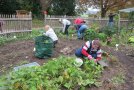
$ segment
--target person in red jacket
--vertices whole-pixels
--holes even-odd
[[[85,22],[84,20],[80,18],[76,18],[74,21],[74,26],[76,29],[77,30],[78,30],[82,23]]]
[[[81,57],[82,58],[86,57],[90,60],[94,59],[95,62],[99,61],[100,59],[101,61],[101,56],[102,52],[100,48],[101,48],[101,44],[99,40],[97,38],[96,40],[88,41],[85,43],[85,45],[80,48],[76,50],[75,54],[77,57]]]

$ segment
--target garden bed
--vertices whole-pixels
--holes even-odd
[[[114,90],[132,90],[134,87],[134,69],[133,71],[134,65],[133,66],[134,61],[134,57],[132,55],[130,56],[132,48],[130,47],[121,46],[117,52],[115,49],[116,48],[107,47],[103,47],[104,50],[110,53],[118,58],[117,60],[110,62],[111,63],[110,66],[103,71],[102,76],[99,81],[101,82],[100,87],[98,88],[94,86],[90,87],[91,90]],[[5,45],[1,46],[0,47],[0,75],[1,75],[11,70],[12,70],[13,67],[27,63],[32,62],[36,62],[40,64],[41,65],[44,63],[46,63],[50,60],[46,59],[39,59],[35,57],[34,56],[33,47],[34,49],[34,41],[32,40],[28,40],[26,41],[21,41],[11,42]],[[61,55],[71,56],[74,55],[75,49],[83,45],[84,41],[80,40],[72,40],[60,39],[55,49],[54,48],[54,53],[52,57],[52,58],[56,58],[60,56]],[[64,49],[69,49],[70,51],[68,52],[64,52]],[[87,87],[87,90],[89,90],[89,87]]]

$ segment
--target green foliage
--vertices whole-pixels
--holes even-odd
[[[96,22],[92,24],[91,24],[90,28],[96,31],[97,32],[99,32],[100,25],[98,25],[100,24]]]
[[[133,44],[132,42],[133,42],[133,39],[132,40],[134,33],[131,31],[128,30],[127,32],[125,28],[122,28],[118,36],[118,34],[115,34],[112,36],[112,43],[111,44],[112,44],[112,46],[115,46],[115,44],[128,44],[129,43],[129,44],[131,43],[131,44]],[[131,38],[131,39],[130,38]],[[130,43],[129,42],[130,42]]]
[[[24,10],[31,11],[34,18],[35,17],[42,17],[41,8],[40,4],[38,0],[1,0],[0,3],[0,13],[4,14],[2,13],[7,14],[12,14],[16,13],[16,10]]]
[[[9,42],[14,41],[23,40],[27,40],[32,39],[43,34],[44,30],[43,29],[37,30],[33,29],[31,33],[30,32],[28,33],[24,32],[26,33],[15,33],[17,34],[13,33],[9,34],[11,35],[10,38],[8,38],[5,36],[0,37],[0,45],[2,45]]]
[[[37,28],[44,27],[44,20],[34,19],[32,19],[32,28]]]
[[[134,43],[134,36],[131,36],[128,40],[129,43]]]
[[[113,77],[112,79],[112,83],[115,85],[119,85],[123,83],[125,83],[125,76],[124,75],[119,73],[119,74]]]
[[[24,10],[31,11],[34,18],[39,17],[43,17],[40,15],[42,15],[41,11],[41,7],[39,1],[37,0],[18,0],[17,2],[19,3],[20,9]]]
[[[60,31],[58,28],[57,30],[55,30],[56,35],[60,38],[64,38],[73,39],[77,38],[77,36],[76,33],[77,35],[76,30],[69,29],[68,32],[68,37],[64,34],[61,32]]]
[[[134,21],[134,11],[132,12],[130,12],[129,15],[129,20]]]
[[[70,34],[75,34],[76,32],[76,30],[69,29],[68,32]]]
[[[109,37],[110,37],[116,33],[117,33],[118,29],[118,27],[116,26],[111,27],[107,26],[105,26],[99,31],[104,33]]]
[[[16,12],[14,11],[19,9],[19,5],[16,0],[0,0],[0,13],[9,14],[15,13]]]
[[[107,35],[103,33],[98,33],[98,38],[104,42],[106,41],[107,37]]]
[[[29,11],[31,11],[33,6],[32,7],[33,3],[31,0],[27,1],[29,0],[17,0],[17,1],[19,4],[21,9]]]
[[[8,42],[15,41],[17,39],[13,38],[0,37],[0,45],[3,45]]]
[[[96,31],[92,29],[89,29],[85,31],[84,38],[86,40],[92,40],[98,37],[98,33],[94,32]]]
[[[100,65],[98,65],[92,61],[86,60],[81,68],[78,67],[74,65],[75,59],[76,58],[70,57],[64,57],[62,56],[56,59],[51,60],[47,63],[46,63],[42,66],[38,66],[29,68],[25,68],[18,70],[20,71],[12,72],[10,74],[10,80],[5,81],[9,83],[7,83],[8,90],[45,90],[60,90],[64,88],[68,89],[69,90],[73,89],[77,87],[79,87],[83,88],[86,86],[96,85],[97,79],[100,75],[103,69]]]
[[[103,33],[99,33],[94,30],[95,29],[90,29],[85,32],[85,37],[84,35],[85,40],[92,40],[97,38],[103,41],[106,41],[107,35]]]
[[[69,1],[63,0],[53,0],[51,5],[48,9],[48,14],[53,15],[74,15],[75,13],[75,7],[76,3],[75,5],[75,0],[67,0]]]

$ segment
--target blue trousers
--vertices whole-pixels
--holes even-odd
[[[77,33],[78,39],[83,38],[84,37],[84,33],[87,28],[87,26],[86,25],[82,25],[79,29]]]
[[[75,55],[78,57],[84,58],[84,55],[82,53],[82,48],[83,47],[79,48],[75,51]],[[97,57],[97,53],[93,53],[91,52],[89,53],[95,60]]]
[[[111,29],[112,28],[114,24],[114,22],[109,22],[108,25]]]

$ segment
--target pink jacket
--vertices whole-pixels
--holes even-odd
[[[74,24],[78,24],[77,25],[81,24],[84,20],[80,18],[78,18],[74,20]]]

